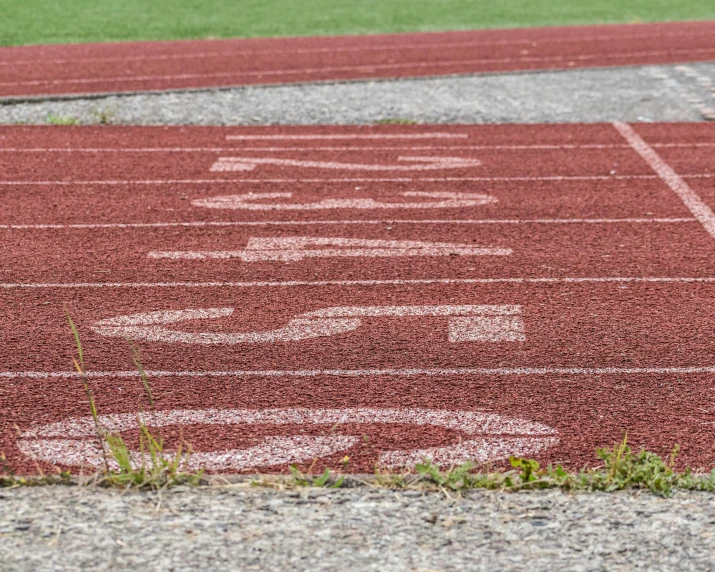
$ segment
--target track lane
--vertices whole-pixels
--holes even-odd
[[[318,160],[312,150],[284,152],[279,155],[269,152],[204,152],[183,154],[179,157],[174,153],[152,153],[150,158],[142,151],[121,154],[83,153],[69,155],[59,152],[30,154],[7,152],[0,155],[0,166],[7,180],[46,180],[48,171],[57,179],[84,180],[90,172],[95,180],[107,179],[122,180],[192,179],[288,178],[298,176],[305,178],[323,178],[339,181],[357,177],[368,180],[389,177],[423,177],[445,179],[476,177],[492,178],[505,177],[559,177],[582,176],[605,177],[617,175],[652,175],[652,171],[639,157],[620,148],[565,150],[528,149],[510,153],[501,150],[409,152],[395,150],[383,151],[342,152],[322,151]]]
[[[384,375],[358,379],[327,375],[314,378],[268,379],[261,377],[221,378],[154,378],[153,386],[159,410],[166,411],[185,408],[189,402],[194,409],[227,409],[239,407],[257,410],[280,407],[326,408],[393,407],[397,399],[402,407],[478,411],[538,421],[556,429],[560,441],[539,454],[539,461],[563,463],[575,469],[594,462],[593,450],[619,441],[627,429],[630,441],[667,456],[675,444],[681,444],[678,465],[710,467],[715,461],[712,451],[711,396],[710,376],[660,374],[655,384],[651,375],[613,375],[579,376],[560,374],[525,378],[500,376],[431,378]],[[382,450],[452,444],[466,436],[458,432],[396,424],[352,425],[343,424],[333,429],[333,434],[355,435],[362,443],[317,461],[312,470],[344,470],[342,458],[350,455],[349,471],[372,473]],[[53,381],[49,388],[46,380],[26,379],[3,382],[3,396],[13,403],[32,403],[32,417],[36,425],[87,415],[82,388],[77,380]],[[268,435],[329,434],[334,424],[277,427],[270,425],[228,428],[186,424],[182,436],[199,450],[206,451],[253,446]],[[3,406],[3,422],[0,445],[20,473],[54,470],[50,464],[28,460],[18,449],[13,423],[25,429],[29,406]],[[92,384],[103,413],[133,412],[143,399],[138,380],[108,379]],[[174,426],[161,430],[169,448],[176,443],[178,430]],[[260,466],[252,471],[282,472],[282,467]],[[133,445],[137,432],[127,431],[123,434]],[[297,463],[303,471],[312,465],[312,460]]]
[[[0,67],[4,68],[0,89],[1,96],[168,89],[270,83],[491,72],[500,71],[664,63],[711,60],[715,55],[711,22],[678,22],[678,23],[433,33],[368,36],[177,42],[151,42],[3,48],[0,52]]]
[[[368,126],[247,126],[243,127],[199,126],[172,127],[154,126],[66,126],[59,129],[55,126],[0,126],[0,139],[3,147],[23,147],[30,148],[49,147],[86,148],[101,147],[161,147],[184,148],[188,147],[265,146],[307,147],[327,145],[353,147],[365,146],[424,145],[454,146],[471,145],[513,145],[612,144],[623,146],[624,142],[609,124],[592,124],[585,130],[575,130],[569,125],[540,125],[537,133],[528,125],[482,125],[478,126],[458,125],[420,125],[406,126],[390,125]],[[665,137],[666,142],[690,142],[687,132],[681,129],[678,137]],[[696,129],[695,133],[703,133],[703,140],[707,142],[707,129]]]
[[[509,342],[449,342],[449,316],[366,316],[356,329],[315,338],[288,341],[202,344],[183,342],[140,341],[147,367],[154,370],[279,370],[496,367],[648,367],[713,365],[712,344],[707,333],[713,312],[708,301],[715,285],[709,283],[627,284],[618,283],[546,284],[407,284],[363,286],[301,286],[193,289],[134,288],[97,291],[78,289],[1,292],[5,300],[13,299],[12,315],[4,311],[3,328],[4,336],[3,359],[8,371],[27,371],[28,361],[21,348],[36,337],[38,358],[31,370],[70,371],[67,357],[72,348],[62,307],[67,306],[82,330],[93,370],[128,370],[126,340],[113,335],[97,333],[98,321],[136,313],[203,308],[234,308],[233,313],[222,317],[186,319],[165,327],[188,332],[254,332],[278,330],[292,319],[326,308],[463,305],[520,305],[526,340]]]
[[[6,368],[0,375],[1,444],[16,468],[37,470],[28,455],[28,432],[40,424],[87,416],[81,386],[70,370],[72,341],[63,317],[67,307],[81,328],[93,385],[104,413],[135,412],[141,395],[126,343],[112,318],[146,312],[233,308],[232,313],[164,325],[183,334],[152,333],[137,340],[165,415],[176,409],[252,410],[281,407],[283,417],[302,407],[329,421],[338,409],[346,421],[331,433],[332,423],[209,425],[188,423],[185,436],[204,454],[237,447],[256,453],[300,437],[302,444],[338,437],[354,443],[320,455],[319,467],[339,468],[346,451],[352,458],[350,470],[370,472],[385,452],[451,447],[472,437],[468,430],[412,424],[404,411],[435,410],[459,416],[482,409],[517,422],[522,434],[501,435],[501,445],[516,438],[538,443],[532,423],[547,424],[558,443],[521,452],[545,461],[567,461],[577,466],[592,459],[593,448],[617,441],[627,428],[633,441],[666,453],[677,441],[684,446],[683,461],[697,466],[713,464],[709,400],[715,364],[711,336],[713,287],[711,238],[674,191],[611,125],[583,126],[449,128],[439,142],[456,148],[428,152],[478,158],[483,163],[453,176],[368,176],[369,181],[335,181],[298,166],[258,165],[249,184],[222,173],[220,182],[127,182],[128,178],[171,172],[208,179],[215,151],[89,152],[4,151],[0,157],[23,165],[0,180],[2,222],[29,224],[30,228],[3,228],[2,278],[42,280],[29,287],[0,288],[0,355]],[[233,146],[252,156],[311,156],[311,160],[343,158],[382,164],[397,157],[396,137],[425,134],[437,141],[435,127],[376,129],[60,129],[48,131],[19,128],[0,131],[4,148],[28,147],[61,146]],[[307,237],[394,241],[413,240],[460,242],[513,249],[511,255],[389,258],[313,258],[283,262],[147,259],[147,249],[245,249],[251,239]],[[242,211],[196,207],[193,202],[247,191],[294,191],[289,201],[351,200],[364,194],[376,201],[399,200],[412,191],[483,193],[498,199],[481,205],[437,210],[437,222],[326,223],[321,211]],[[712,126],[637,126],[637,134],[707,202],[710,179],[711,167],[706,147],[715,141]],[[250,222],[253,226],[141,228],[32,228],[32,224],[129,221]],[[535,215],[579,219],[568,223],[449,223],[449,217],[519,218]],[[378,408],[381,416],[402,422],[360,423],[355,407]],[[644,222],[584,222],[584,216],[636,217]],[[244,149],[258,145],[310,148],[304,152]],[[342,207],[334,213],[360,220],[368,214]],[[115,175],[115,184],[71,183],[68,178],[95,181]],[[52,281],[87,279],[76,287],[50,287]],[[501,178],[472,176],[479,169],[494,170]],[[255,464],[251,467],[283,472],[285,465]],[[466,141],[487,149],[455,149]],[[165,429],[171,440],[179,434],[176,424]],[[684,220],[653,223],[662,216]],[[265,224],[293,220],[294,226]],[[131,239],[144,250],[128,249]],[[398,407],[402,417],[384,411]],[[331,149],[349,145],[364,149]],[[24,436],[18,441],[15,422]]]
[[[393,222],[376,225],[328,225],[301,227],[143,228],[127,229],[10,230],[0,248],[0,280],[4,283],[151,282],[176,282],[276,280],[283,281],[370,279],[470,278],[579,276],[711,276],[710,260],[715,253],[715,244],[696,221],[668,223],[484,225],[455,225]],[[670,248],[675,237],[689,244],[688,254]]]
[[[378,318],[366,319],[363,329],[338,337],[260,347],[172,347],[159,343],[141,343],[143,359],[149,370],[193,371],[192,377],[166,374],[152,376],[159,410],[283,407],[387,407],[480,410],[543,422],[558,430],[559,444],[540,454],[541,459],[579,464],[590,461],[593,448],[615,441],[627,428],[632,440],[666,452],[677,442],[685,445],[682,461],[701,466],[713,462],[708,407],[712,374],[653,372],[587,374],[571,372],[566,368],[661,368],[687,366],[713,366],[713,344],[703,345],[713,317],[709,309],[714,286],[600,286],[588,285],[561,287],[421,288],[419,294],[408,288],[314,289],[291,295],[291,310],[307,310],[335,303],[373,303],[436,302],[524,303],[526,342],[450,344],[445,338],[443,318],[411,319],[402,322]],[[13,325],[12,337],[4,348],[9,366],[25,365],[26,336],[37,337],[41,327],[43,341],[29,358],[43,371],[66,371],[72,343],[60,312],[64,296],[81,328],[91,371],[131,371],[126,341],[88,333],[88,324],[109,314],[106,296],[77,292],[60,294],[46,307],[38,297],[23,293],[21,307],[29,310]],[[24,375],[1,379],[4,397],[3,446],[12,455],[17,446],[10,424],[25,427],[87,414],[78,379],[37,379]],[[368,435],[373,444],[368,449],[350,448],[354,471],[371,471],[380,450],[455,443],[460,433],[424,431],[400,424],[371,426],[346,424],[338,429],[339,434]],[[183,435],[202,451],[220,450],[228,445],[247,447],[266,435],[326,433],[327,426],[218,428],[187,425]],[[285,293],[265,292],[247,294],[226,289],[211,296],[213,303],[232,304],[252,314],[230,327],[279,326],[275,308],[286,304]],[[141,398],[138,379],[108,375],[91,380],[104,413],[133,411]],[[478,373],[420,374],[416,369],[441,370],[460,367],[505,369],[550,366],[563,372],[518,375]],[[168,306],[165,297],[130,292],[113,296],[112,311],[136,311],[138,297],[155,308]],[[172,293],[172,308],[196,302],[186,291]],[[272,370],[270,375],[203,374],[199,372],[228,372],[238,370]],[[287,365],[291,371],[341,369],[344,373],[278,374]],[[343,452],[320,460],[320,466],[339,467]],[[352,375],[350,369],[380,369],[386,373]],[[409,369],[409,375],[385,371],[387,367]]]
[[[254,225],[272,221],[310,224],[321,221],[382,221],[386,223],[402,220],[487,221],[680,218],[692,216],[658,178],[638,180],[638,191],[632,192],[634,180],[610,178],[605,180],[521,181],[443,181],[287,182],[160,184],[31,185],[27,186],[0,185],[0,228],[10,225],[80,225],[231,223]],[[698,188],[709,188],[713,184],[709,179],[689,181]],[[444,198],[443,193],[457,193],[457,199]]]

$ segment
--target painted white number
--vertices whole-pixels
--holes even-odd
[[[150,312],[116,317],[102,320],[94,324],[93,330],[102,335],[113,337],[126,337],[141,341],[213,345],[218,344],[246,344],[288,342],[342,334],[355,330],[361,325],[362,318],[373,317],[448,317],[448,338],[450,342],[512,342],[525,340],[524,325],[521,316],[521,307],[517,305],[444,305],[440,306],[361,306],[331,307],[298,315],[282,328],[261,332],[236,333],[206,332],[199,333],[168,329],[163,325],[190,320],[223,318],[232,315],[234,308],[187,309],[183,310]]]
[[[556,431],[545,424],[483,412],[424,409],[391,409],[369,408],[323,409],[282,408],[278,409],[172,410],[141,414],[142,420],[149,427],[213,425],[324,425],[339,433],[328,436],[310,436],[266,437],[250,448],[207,452],[194,451],[189,459],[187,469],[242,470],[306,461],[346,451],[361,439],[357,436],[339,434],[341,424],[399,424],[418,427],[431,426],[457,431],[463,436],[455,444],[433,448],[382,451],[378,464],[387,467],[408,467],[428,459],[442,466],[457,465],[472,459],[479,462],[493,461],[509,457],[533,455],[557,443]],[[44,425],[24,433],[19,438],[18,447],[28,458],[70,466],[92,465],[99,466],[103,463],[103,454],[96,441],[96,428],[92,417],[83,417]],[[138,417],[136,413],[99,415],[99,424],[107,431],[116,433],[138,429]],[[131,454],[133,464],[140,465],[143,459],[137,450]]]
[[[418,241],[397,241],[341,238],[290,237],[288,238],[250,238],[245,250],[199,251],[150,251],[147,258],[164,259],[196,260],[217,259],[238,259],[244,262],[270,262],[274,261],[287,262],[299,261],[308,258],[345,257],[402,257],[462,255],[467,256],[503,256],[512,254],[511,248],[481,247],[464,244],[442,243],[434,243]]]
[[[287,192],[261,193],[251,193],[221,196],[194,200],[190,203],[194,206],[216,209],[269,210],[317,210],[340,209],[431,209],[460,208],[478,206],[497,202],[497,198],[487,195],[478,193],[409,191],[400,193],[401,196],[443,199],[438,201],[400,202],[378,202],[371,198],[335,199],[324,199],[319,202],[309,203],[282,203],[260,202],[274,199],[291,198],[293,193]]]
[[[238,171],[251,171],[258,165],[269,164],[273,165],[308,168],[357,170],[366,171],[418,171],[465,168],[472,168],[480,165],[481,161],[471,158],[435,156],[401,156],[396,160],[411,163],[406,165],[357,164],[326,161],[315,161],[259,157],[222,157],[217,159],[209,170],[215,172]]]

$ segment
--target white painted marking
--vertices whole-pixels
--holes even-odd
[[[430,316],[464,316],[487,315],[491,316],[516,315],[521,314],[521,307],[513,305],[443,305],[431,306],[425,305],[423,306],[357,306],[331,307],[305,313],[303,316],[310,317],[330,318],[343,317],[407,317]]]
[[[468,317],[451,319],[449,325],[449,342],[471,342],[476,341],[499,342],[504,341],[513,342],[526,340],[523,321],[519,316],[493,316],[491,317]]]
[[[710,235],[715,239],[715,214],[710,208],[690,186],[656,153],[654,149],[650,146],[626,123],[616,122],[612,124],[632,147],[674,192],[693,215],[703,226]]]
[[[210,171],[215,172],[238,171],[251,171],[258,165],[266,164],[271,165],[324,169],[339,169],[373,171],[420,171],[465,168],[472,168],[480,165],[481,161],[472,158],[433,156],[399,156],[396,160],[415,163],[410,165],[392,165],[370,164],[344,163],[328,161],[313,161],[275,158],[267,157],[262,158],[250,157],[221,157],[211,166]]]
[[[481,247],[464,244],[442,243],[435,243],[419,241],[398,241],[367,239],[300,237],[289,237],[285,238],[250,238],[245,250],[215,251],[149,251],[148,259],[197,260],[238,259],[244,262],[269,262],[273,261],[288,262],[300,261],[309,258],[344,257],[406,257],[429,256],[504,256],[512,254],[512,250],[507,248]],[[333,248],[307,248],[313,246]]]
[[[214,452],[193,452],[188,462],[183,465],[183,469],[240,470],[256,467],[283,465],[325,457],[348,449],[361,440],[357,436],[292,436],[290,437],[267,437],[261,440],[258,445],[245,449],[229,450]],[[88,465],[101,467],[104,463],[104,456],[95,442],[75,439],[49,439],[45,440],[25,439],[20,445],[23,453],[30,458],[45,460],[54,459],[51,462],[75,466]],[[149,460],[136,451],[130,451],[131,463],[135,466],[146,465]],[[109,460],[111,468],[118,469],[117,461]],[[173,456],[167,453],[166,460],[173,460]]]
[[[646,57],[675,56],[679,55],[691,57],[697,55],[715,53],[715,48],[682,49],[625,53],[606,53],[535,57],[531,56],[513,58],[493,58],[466,60],[449,60],[343,66],[330,66],[318,68],[304,68],[273,70],[213,72],[214,73],[187,73],[168,75],[146,75],[28,80],[0,82],[0,86],[7,87],[45,85],[75,85],[105,83],[126,83],[157,80],[185,80],[215,78],[266,77],[291,75],[295,76],[339,72],[362,72],[369,74],[379,70],[408,69],[432,69],[450,67],[466,67],[487,64],[542,62],[567,62],[601,60],[613,60]],[[471,71],[464,68],[464,72]]]
[[[465,133],[443,132],[430,132],[426,133],[381,133],[365,134],[353,133],[331,134],[297,134],[253,135],[226,135],[226,140],[334,140],[383,140],[406,139],[466,139],[470,136]]]
[[[481,462],[500,460],[511,455],[532,455],[558,442],[557,432],[546,424],[482,412],[427,409],[402,409],[362,408],[326,409],[282,408],[257,410],[243,409],[176,410],[141,413],[99,415],[98,422],[105,431],[116,434],[138,428],[140,420],[149,427],[213,425],[229,426],[276,425],[322,425],[338,431],[345,424],[372,425],[395,424],[417,427],[434,426],[461,433],[460,438],[452,445],[428,449],[383,451],[378,464],[388,467],[400,467],[412,465],[427,458],[440,465],[460,464],[472,459]],[[337,434],[329,437],[298,436],[292,437],[266,437],[259,445],[246,449],[210,452],[194,451],[184,469],[237,470],[280,465],[323,457],[348,449],[360,441],[358,436]],[[27,457],[56,464],[100,466],[103,462],[102,450],[97,446],[94,420],[90,417],[69,419],[36,427],[20,435],[17,446]],[[134,451],[131,462],[139,466],[143,461],[141,453]]]
[[[457,225],[496,225],[503,224],[512,225],[535,224],[673,224],[699,222],[694,218],[633,218],[611,219],[469,219],[393,219],[363,220],[307,220],[269,221],[206,221],[184,222],[128,223],[89,223],[67,224],[0,224],[0,229],[7,230],[43,230],[66,229],[103,229],[107,228],[126,229],[142,228],[209,227],[257,227],[270,226],[375,225],[413,224],[421,225],[432,224]]]
[[[193,309],[177,311],[144,313],[102,320],[96,323],[92,329],[102,335],[112,337],[125,337],[140,341],[210,345],[223,344],[247,344],[288,342],[340,334],[354,330],[360,325],[360,320],[342,319],[311,320],[299,317],[290,321],[286,327],[264,332],[236,333],[193,333],[168,329],[159,326],[177,321],[207,319],[227,316],[233,314],[233,308],[218,308],[214,309]]]
[[[438,317],[465,316],[476,317],[469,321],[449,319],[449,342],[482,341],[486,342],[521,341],[525,339],[520,305],[441,305],[437,306],[377,306],[333,307],[304,313],[289,321],[286,327],[264,332],[236,333],[203,332],[199,333],[171,330],[161,325],[182,321],[220,318],[230,316],[234,308],[193,309],[142,313],[101,320],[91,327],[96,332],[107,337],[124,337],[139,341],[209,345],[224,344],[246,344],[288,342],[342,334],[358,329],[363,317]],[[508,320],[483,319],[484,316],[511,316]]]
[[[371,209],[431,209],[464,208],[499,202],[495,197],[480,193],[468,193],[444,191],[425,192],[419,191],[409,191],[398,194],[407,197],[419,197],[445,199],[438,201],[401,202],[380,202],[370,198],[326,199],[314,203],[256,202],[274,199],[292,198],[293,193],[289,192],[255,193],[250,192],[244,194],[219,196],[190,201],[192,206],[216,209],[233,209],[269,211],[280,210],[294,210]]]
[[[295,370],[223,370],[181,371],[147,370],[147,375],[156,378],[278,378],[336,376],[357,378],[379,376],[414,377],[426,376],[432,377],[469,376],[543,376],[556,375],[560,376],[643,375],[686,375],[715,374],[715,365],[701,366],[601,367],[555,367],[551,366],[475,368],[393,368],[371,369],[317,369]],[[75,371],[0,371],[0,379],[79,379],[79,374]],[[86,375],[93,379],[138,379],[139,375],[136,370],[116,370],[114,371],[91,371]]]
[[[198,282],[134,282],[58,283],[0,283],[0,289],[33,289],[54,288],[59,289],[92,288],[100,289],[107,288],[240,288],[273,287],[285,288],[290,287],[409,285],[440,284],[519,284],[570,284],[593,283],[633,283],[637,284],[652,283],[673,283],[678,284],[701,283],[715,283],[715,277],[546,277],[540,278],[506,277],[498,278],[435,278],[379,280],[335,280],[313,281],[294,281]]]
[[[657,175],[587,175],[585,176],[528,176],[506,177],[399,177],[395,178],[373,177],[331,178],[282,178],[262,179],[258,178],[206,179],[104,180],[7,181],[0,181],[0,185],[7,186],[38,186],[127,185],[173,185],[196,184],[262,184],[314,183],[329,184],[368,182],[487,182],[574,181],[652,180],[661,178]],[[713,173],[680,174],[681,178],[707,179],[715,177]]]
[[[458,466],[468,461],[483,463],[509,458],[511,456],[521,457],[533,455],[544,449],[557,443],[559,439],[553,438],[536,440],[532,438],[513,437],[470,439],[464,441],[458,446],[435,447],[408,451],[393,451],[382,453],[380,457],[380,464],[385,467],[396,468],[406,467],[411,468],[427,459],[438,465],[448,467]]]

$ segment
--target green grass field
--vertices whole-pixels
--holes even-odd
[[[379,33],[509,27],[682,20],[715,19],[715,0],[354,0],[350,2],[346,0],[0,0],[0,45],[142,40]]]

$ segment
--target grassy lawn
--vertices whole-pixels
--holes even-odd
[[[201,38],[380,33],[416,31],[559,25],[645,21],[715,19],[715,2],[710,0],[345,0],[0,0],[0,45],[138,40],[159,40]]]

